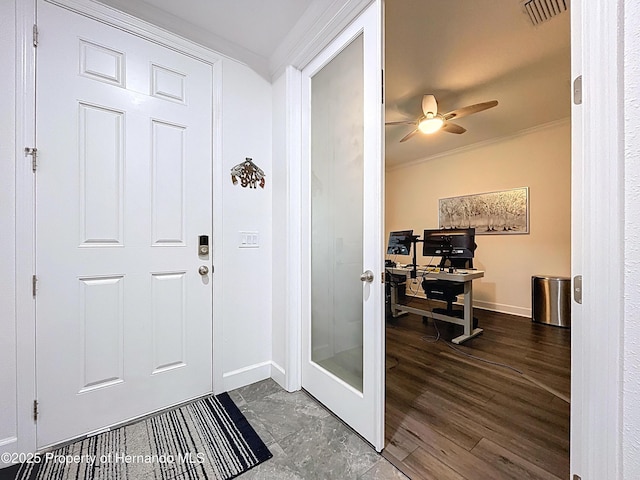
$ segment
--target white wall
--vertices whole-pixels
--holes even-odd
[[[16,449],[15,445],[17,432],[16,403],[16,353],[15,336],[16,332],[15,303],[15,147],[14,127],[15,123],[15,7],[13,2],[2,1],[0,5],[0,83],[0,158],[0,452],[10,452]]]
[[[625,2],[624,72],[625,166],[625,286],[623,362],[623,430],[622,434],[623,472],[625,479],[640,478],[640,290],[640,104],[640,4],[636,2]]]
[[[476,235],[477,248],[473,266],[485,271],[485,277],[474,283],[474,304],[479,307],[530,317],[531,311],[530,281],[532,275],[570,276],[570,198],[570,158],[571,124],[566,120],[523,132],[515,136],[481,144],[424,160],[406,167],[387,170],[386,179],[386,231],[410,229],[421,235],[424,228],[438,228],[438,198],[496,191],[517,187],[529,187],[530,203],[530,235]],[[419,244],[418,263],[423,264],[430,259],[422,258]],[[397,260],[407,264],[410,257],[403,257]]]
[[[272,164],[272,85],[246,66],[226,58],[223,62],[222,109],[222,126],[223,132],[222,159],[223,262],[222,267],[222,333],[224,341],[223,350],[224,388],[228,390],[269,377],[271,373],[272,341],[272,197],[274,178]],[[250,189],[231,184],[230,168],[243,161],[249,156],[266,174],[265,188]],[[241,231],[259,232],[259,248],[239,248]]]

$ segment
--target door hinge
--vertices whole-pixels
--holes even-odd
[[[36,24],[34,24],[33,27],[33,46],[36,47],[38,46],[39,35],[38,28]]]
[[[583,104],[582,103],[582,74],[574,79],[573,86],[573,97],[574,104],[579,105]]]
[[[381,272],[381,283],[383,283],[384,285],[385,281],[385,272],[383,272],[385,271]]]
[[[37,290],[37,282],[38,280],[36,275],[33,275],[32,278],[32,295],[35,299],[36,296]]]
[[[384,70],[381,70],[381,102],[384,106]]]
[[[582,275],[578,275],[574,276],[574,289],[573,287],[574,295],[574,301],[579,304],[582,304],[582,293],[583,295],[582,286]]]
[[[31,156],[32,158],[32,171],[35,172],[37,168],[37,148],[25,147],[24,152],[25,152],[25,156]]]
[[[39,412],[38,411],[38,404],[37,400],[34,400],[33,403],[33,417],[34,421],[37,421]]]

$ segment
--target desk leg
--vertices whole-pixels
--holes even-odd
[[[473,327],[472,286],[472,281],[466,281],[464,284],[464,334],[451,340],[455,344],[459,344],[482,333],[484,331],[479,328],[474,329]]]
[[[400,313],[398,307],[397,308],[398,302],[398,298],[397,289],[391,283],[390,294],[390,305],[391,313],[393,318],[397,318],[401,316],[406,315],[406,312]]]

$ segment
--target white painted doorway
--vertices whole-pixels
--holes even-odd
[[[302,250],[303,254],[302,291],[303,310],[302,333],[302,386],[379,450],[383,449],[384,401],[384,382],[382,230],[383,209],[382,178],[381,24],[380,5],[376,1],[310,62],[302,72],[303,123]]]
[[[199,251],[200,236],[212,237],[212,65],[82,15],[40,0],[38,4],[39,45],[37,50],[36,123],[39,164],[36,176],[36,369],[39,416],[37,426],[38,449],[74,438],[212,392],[212,286],[210,254]]]

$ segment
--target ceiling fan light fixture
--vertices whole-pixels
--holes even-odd
[[[418,129],[425,134],[431,134],[437,132],[442,127],[444,123],[444,119],[439,115],[434,115],[430,113],[427,117],[421,120],[418,125]]]

